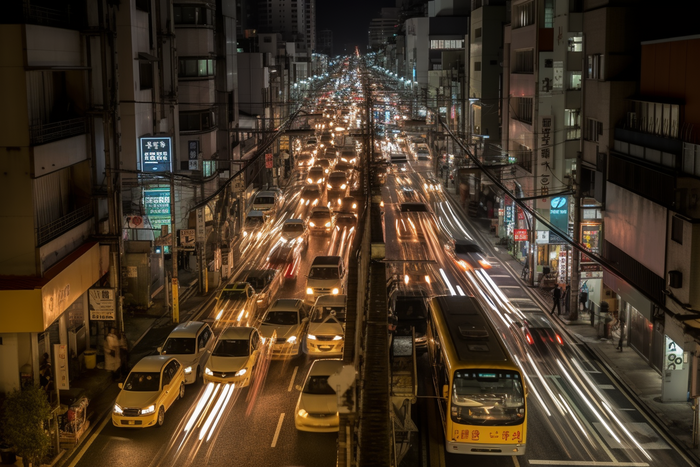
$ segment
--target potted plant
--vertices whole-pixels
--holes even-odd
[[[44,428],[44,422],[49,418],[51,411],[45,392],[40,386],[32,385],[20,390],[16,390],[6,396],[3,406],[3,416],[2,421],[5,440],[15,447],[16,454],[22,457],[24,466],[28,466],[30,461],[35,466],[39,466],[44,458],[49,454],[51,447],[50,437]]]

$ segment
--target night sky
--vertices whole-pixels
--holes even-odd
[[[381,7],[396,7],[396,0],[356,0],[352,1],[332,0],[316,0],[316,22],[317,30],[330,29],[333,33],[333,45],[335,54],[353,53],[355,46],[360,46],[360,51],[365,52],[368,40],[367,34],[371,18],[380,17]]]

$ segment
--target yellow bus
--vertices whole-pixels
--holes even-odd
[[[428,350],[444,433],[447,452],[460,454],[499,455],[524,455],[526,447],[527,417],[526,395],[527,391],[522,373],[507,349],[499,334],[476,299],[471,296],[438,296],[431,299],[427,331]]]

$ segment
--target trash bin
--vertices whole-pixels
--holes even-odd
[[[0,463],[7,464],[11,465],[16,463],[16,455],[11,445],[4,444],[0,444]]]
[[[90,370],[95,368],[96,366],[96,351],[94,350],[86,350],[84,353],[85,367]]]

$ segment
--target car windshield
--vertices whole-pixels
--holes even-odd
[[[239,289],[235,290],[223,290],[218,298],[222,301],[229,300],[246,299],[247,297],[245,289]]]
[[[267,205],[274,204],[274,198],[272,197],[265,196],[263,197],[256,197],[254,204],[255,205]]]
[[[457,243],[455,246],[455,252],[458,253],[481,253],[481,250],[479,246],[475,244],[467,244]]]
[[[245,223],[245,227],[248,228],[257,228],[263,225],[263,219],[259,217],[250,217],[246,219]]]
[[[178,355],[187,354],[194,354],[196,346],[195,345],[195,338],[169,338],[165,343],[162,350],[162,354],[174,354]]]
[[[127,391],[148,392],[157,392],[160,388],[160,373],[156,372],[131,372],[128,377],[123,386],[123,389]]]
[[[298,324],[298,314],[293,311],[269,311],[262,323],[264,324],[277,325],[291,325]]]
[[[331,395],[336,394],[332,387],[328,384],[328,375],[311,375],[307,380],[302,393],[308,394],[319,395]]]
[[[303,233],[304,229],[302,224],[291,223],[289,224],[285,224],[283,227],[282,232],[285,233]]]
[[[302,197],[306,198],[311,197],[316,197],[320,196],[320,191],[317,187],[313,188],[308,188],[308,187],[302,190]]]
[[[332,267],[313,267],[310,269],[308,277],[314,279],[339,279],[338,268],[334,266]]]
[[[423,203],[403,203],[405,204],[401,204],[401,211],[404,212],[427,212],[428,210],[425,204]]]
[[[327,211],[316,211],[311,214],[310,218],[315,219],[326,219],[330,218],[330,213]]]
[[[225,357],[243,357],[248,356],[249,342],[247,339],[226,339],[224,340],[219,340],[213,351],[212,356]]]
[[[519,373],[515,371],[479,369],[480,370],[455,370],[452,392],[452,406],[451,415],[453,422],[470,425],[515,425],[523,422],[525,414],[525,400],[523,386]]]
[[[334,320],[339,323],[343,323],[345,321],[346,309],[344,306],[323,306],[315,308],[310,319],[311,323],[321,323]]]

